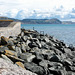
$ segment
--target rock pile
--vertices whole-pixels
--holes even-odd
[[[71,46],[70,47],[66,46],[66,44],[64,42],[60,41],[53,37],[46,34],[46,35],[41,34],[34,30],[28,30],[22,29],[21,32],[22,33],[17,36],[11,36],[8,38],[2,36],[1,38],[0,45],[1,45],[0,48],[0,57],[1,57],[6,60],[10,61],[10,62],[15,64],[23,68],[24,69],[28,70],[39,75],[75,75],[75,48]]]

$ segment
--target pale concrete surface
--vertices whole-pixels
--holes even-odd
[[[9,27],[0,27],[0,37],[3,36],[7,37],[12,36],[18,36],[16,35],[20,34],[21,30],[21,22],[13,22],[9,25],[7,26]]]
[[[0,58],[0,75],[38,75],[36,74],[22,68],[17,66],[17,65],[12,63],[9,61],[5,60],[2,58]]]

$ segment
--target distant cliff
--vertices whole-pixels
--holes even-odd
[[[23,18],[22,23],[29,24],[61,24],[62,22],[60,20],[56,19],[24,19]]]
[[[62,24],[75,24],[75,22],[69,21],[62,21]]]
[[[14,21],[18,21],[22,23],[23,24],[75,24],[75,22],[69,21],[60,21],[60,20],[56,18],[50,19],[26,19],[20,20],[12,18],[2,17],[0,17],[0,19],[10,19]]]

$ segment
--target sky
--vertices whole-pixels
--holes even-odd
[[[46,19],[57,18],[61,20],[65,20],[74,21],[75,23],[75,0],[0,0],[0,16],[9,17],[19,19],[23,20],[21,19],[30,19],[28,18],[32,19],[30,18],[37,19]]]

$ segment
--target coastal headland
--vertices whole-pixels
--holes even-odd
[[[21,33],[18,36],[11,36],[8,38],[7,37],[1,36],[1,38],[0,38],[0,63],[2,63],[1,61],[3,61],[4,65],[5,65],[5,63],[10,63],[9,65],[6,66],[2,66],[3,64],[0,64],[0,68],[1,68],[1,70],[0,73],[2,73],[1,75],[4,75],[5,72],[5,73],[10,75],[10,72],[8,72],[8,70],[11,70],[11,74],[14,74],[14,75],[19,75],[20,72],[20,75],[74,75],[75,74],[75,48],[73,46],[66,46],[66,44],[64,42],[57,39],[51,36],[46,34],[43,34],[36,31],[36,30],[25,30],[25,29],[21,29]],[[10,65],[10,64],[15,65],[14,68],[12,68],[13,66]],[[20,70],[17,69],[17,67],[19,66]],[[17,66],[14,72],[14,68],[15,68],[15,66]],[[10,68],[8,67],[10,65],[11,66]],[[28,74],[26,74],[26,70]],[[21,70],[21,68],[23,69]],[[29,72],[27,70],[29,70]],[[7,70],[6,69],[7,68]],[[12,69],[12,70],[11,69]],[[18,71],[17,71],[18,70]],[[24,70],[25,70],[25,71]],[[31,71],[31,72],[30,72]]]

